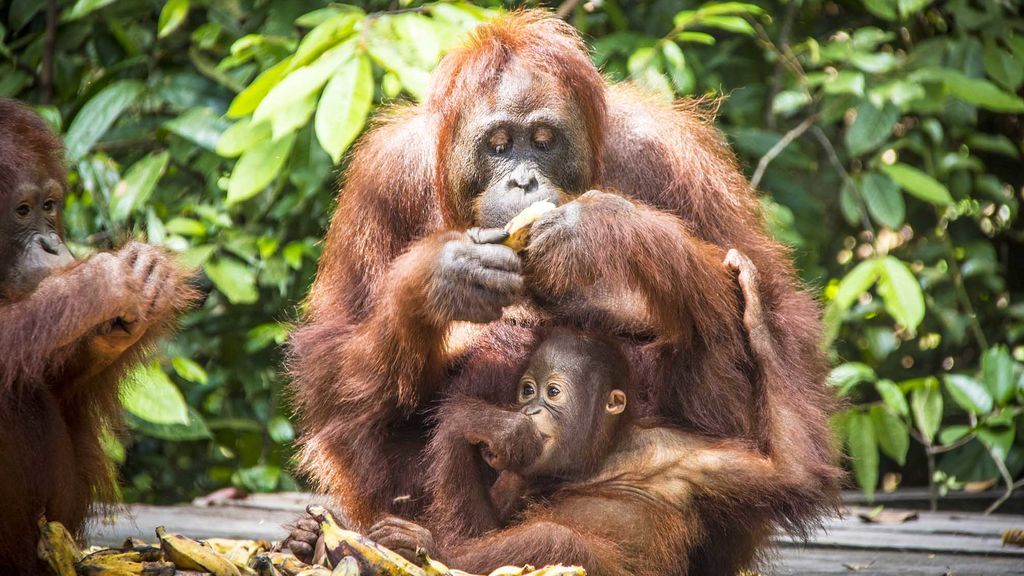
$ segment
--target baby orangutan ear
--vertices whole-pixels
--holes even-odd
[[[606,406],[606,410],[609,414],[616,415],[621,414],[625,410],[627,402],[626,394],[621,390],[615,389],[610,392]]]

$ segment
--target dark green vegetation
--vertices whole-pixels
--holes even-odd
[[[1024,230],[1018,217],[1024,174],[1021,143],[1024,138],[1024,20],[1021,1],[915,0],[707,2],[569,2],[560,7],[593,47],[595,61],[616,81],[628,78],[666,95],[724,95],[719,120],[764,196],[774,232],[791,245],[806,281],[821,289],[834,362],[833,383],[851,404],[836,421],[861,489],[872,493],[886,472],[901,472],[905,483],[933,482],[937,491],[985,481],[1005,487],[1024,471],[1024,276]],[[438,57],[489,10],[465,4],[365,1],[353,6],[320,2],[105,0],[0,0],[0,94],[31,102],[66,138],[72,186],[66,219],[79,256],[138,234],[170,247],[204,270],[210,297],[167,350],[166,361],[142,371],[124,399],[132,431],[124,445],[110,441],[110,456],[121,462],[126,500],[176,501],[232,483],[254,491],[294,488],[287,470],[293,431],[282,392],[281,348],[312,277],[346,151],[378,106],[419,96]]]

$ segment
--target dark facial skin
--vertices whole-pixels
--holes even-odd
[[[498,245],[505,237],[501,229],[517,214],[534,202],[545,200],[559,205],[585,191],[590,183],[590,154],[584,125],[576,105],[549,88],[555,80],[518,64],[513,60],[505,71],[493,98],[485,98],[466,114],[453,139],[450,168],[454,190],[448,192],[466,200],[466,217],[473,227],[465,237],[449,242],[442,251],[433,285],[438,307],[452,312],[450,319],[477,322],[488,322],[500,318],[503,308],[523,298],[523,286],[520,258],[511,249]]]
[[[540,457],[523,472],[529,476],[573,476],[585,473],[593,466],[597,465],[610,448],[621,417],[626,407],[626,395],[619,387],[626,383],[616,381],[616,371],[606,369],[607,356],[602,348],[590,345],[570,334],[556,334],[543,341],[531,357],[529,364],[519,383],[518,406],[522,413],[530,417],[544,440],[544,447]]]
[[[18,295],[31,292],[39,282],[53,271],[70,263],[73,259],[63,240],[64,234],[61,215],[64,193],[60,182],[41,174],[34,177],[23,179],[10,190],[0,191],[2,195],[12,198],[0,213],[0,286],[7,295]]]

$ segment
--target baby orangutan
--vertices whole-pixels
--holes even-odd
[[[754,393],[759,405],[751,407],[777,441],[762,448],[747,442],[709,438],[686,431],[632,419],[626,407],[630,376],[628,361],[613,341],[564,329],[552,330],[537,346],[518,384],[518,402],[510,409],[471,399],[450,401],[438,414],[438,429],[429,448],[432,500],[428,529],[402,519],[387,518],[372,527],[369,537],[410,557],[420,547],[453,568],[480,573],[502,565],[581,564],[590,575],[732,574],[753,564],[748,554],[712,558],[698,552],[710,538],[724,537],[720,523],[802,528],[787,522],[801,501],[800,494],[835,483],[832,467],[818,469],[798,458],[808,440],[790,432],[794,415],[770,391],[780,389],[766,383],[777,375],[775,355],[763,323],[752,263],[732,251],[725,264],[735,271],[747,302],[743,321],[759,364]],[[769,535],[765,529],[753,546],[762,545]]]

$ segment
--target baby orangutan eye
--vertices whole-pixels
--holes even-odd
[[[523,398],[528,398],[533,396],[536,392],[534,386],[528,383],[523,385],[521,394]]]
[[[557,386],[550,386],[547,391],[548,398],[554,399],[560,395],[560,388]]]

